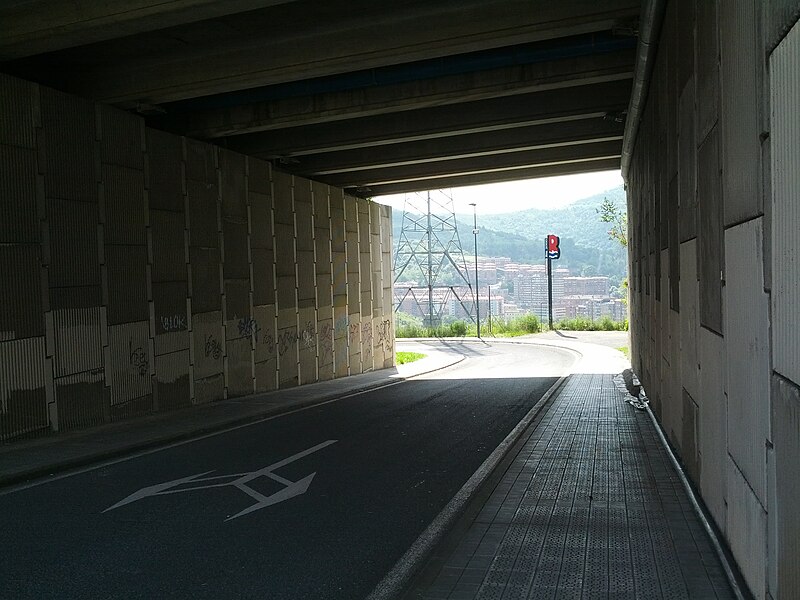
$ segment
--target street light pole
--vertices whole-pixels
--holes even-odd
[[[477,222],[477,214],[476,203],[469,203],[473,207],[474,215],[474,226],[473,230],[474,238],[475,260],[475,268],[476,288],[475,293],[476,305],[476,314],[477,336],[480,340],[481,337],[480,328],[479,292],[478,267],[478,260],[477,237],[478,233]]]

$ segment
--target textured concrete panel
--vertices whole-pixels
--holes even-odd
[[[38,245],[0,245],[0,271],[3,275],[3,284],[0,288],[0,339],[9,339],[39,336],[44,334],[44,318],[42,312],[41,251]]]
[[[726,521],[724,497],[725,489],[725,477],[727,466],[727,410],[724,385],[726,373],[724,339],[704,328],[700,328],[698,335],[698,345],[700,360],[700,397],[696,399],[700,407],[698,435],[701,460],[701,489],[704,500],[718,526],[724,529]]]
[[[240,221],[247,221],[246,156],[219,148],[219,166],[221,178],[221,206],[223,218]]]
[[[233,279],[224,281],[225,301],[224,306],[225,310],[226,330],[226,335],[229,340],[235,337],[249,337],[249,323],[251,315],[250,286],[249,279]]]
[[[167,410],[184,406],[191,404],[189,373],[189,351],[185,350],[173,353],[155,357],[154,403],[157,410]]]
[[[724,219],[726,226],[743,221],[763,213],[763,203],[760,175],[761,171],[760,114],[761,95],[760,86],[763,64],[763,55],[759,52],[758,21],[759,4],[753,0],[729,0],[719,3],[719,32],[722,90],[721,96],[722,142],[722,159],[724,210]]]
[[[38,101],[39,87],[32,83],[0,74],[0,144],[23,148],[34,149],[36,145],[36,139],[35,128],[37,124],[34,113],[34,106]]]
[[[185,217],[183,213],[173,212],[162,210],[151,210],[149,215],[152,240],[153,260],[151,271],[153,282],[176,281],[187,281],[186,235],[185,226]]]
[[[678,159],[679,175],[679,233],[680,241],[685,242],[697,236],[697,200],[696,191],[697,149],[695,130],[695,80],[692,76],[687,82],[679,97],[678,123],[679,129],[679,155]]]
[[[764,599],[766,595],[767,523],[767,514],[733,460],[728,458],[726,485],[727,522],[725,531],[732,552],[748,586],[756,599]]]
[[[258,248],[273,249],[272,207],[272,200],[270,195],[250,192],[250,239],[251,247]]]
[[[756,219],[725,231],[726,261],[737,267],[728,271],[726,283],[726,352],[728,384],[728,450],[762,505],[766,506],[766,464],[765,443],[769,436],[769,406],[770,364],[769,297],[763,290],[763,239],[762,219]]]
[[[255,377],[255,386],[256,392],[262,392],[277,389],[277,358],[273,358],[263,362],[257,362],[254,367]]]
[[[798,316],[800,312],[800,202],[797,197],[800,186],[800,113],[800,91],[797,74],[800,69],[800,21],[792,29],[770,58],[771,144],[772,188],[772,237],[771,252],[772,256],[773,342],[773,369],[796,383],[800,383],[800,336],[798,332]]]
[[[226,341],[226,384],[229,397],[246,395],[254,393],[253,359],[251,345],[251,339],[247,337]]]
[[[318,338],[316,314],[314,308],[307,308],[299,310],[299,319],[300,327],[298,335],[299,367],[299,384],[301,385],[317,381],[317,344]]]
[[[310,202],[295,201],[296,233],[296,247],[298,251],[314,251],[313,228],[313,210]],[[297,195],[297,188],[295,188],[295,195]]]
[[[275,300],[275,271],[273,250],[258,248],[251,249],[253,277],[253,305],[266,304],[274,304]]]
[[[279,310],[287,310],[296,311],[298,303],[297,296],[296,278],[292,275],[287,277],[277,277],[277,303]]]
[[[100,117],[100,132],[101,136],[100,149],[101,161],[106,164],[123,166],[141,171],[144,167],[145,133],[142,117],[105,105],[101,104],[97,106]]]
[[[217,181],[217,147],[212,145],[197,141],[184,137],[186,149],[186,157],[185,164],[187,180],[201,183],[211,185],[216,189]]]
[[[253,315],[256,324],[255,345],[255,350],[254,359],[256,363],[261,363],[275,359],[277,355],[276,344],[276,313],[275,304],[271,305],[253,306]],[[273,363],[276,370],[277,364]]]
[[[314,251],[297,251],[297,271],[298,293],[298,298],[300,302],[307,300],[315,300],[316,296],[316,288],[314,256]]]
[[[223,373],[223,361],[225,354],[225,339],[223,329],[221,311],[216,311],[192,315],[192,336],[194,376],[196,380],[205,378]]]
[[[55,355],[54,368],[54,377],[60,377],[88,371],[102,370],[103,364],[103,352],[101,324],[101,308],[69,309],[53,311],[52,316],[53,320],[54,350]]]
[[[221,257],[219,248],[213,247],[189,247],[191,275],[191,283],[192,313],[200,313],[221,310],[222,303],[221,274]]]
[[[700,320],[703,325],[719,333],[723,332],[722,295],[722,283],[724,276],[723,206],[720,182],[718,128],[714,128],[699,150],[698,173],[698,211],[699,219],[698,242],[698,270],[700,285]]]
[[[40,227],[37,212],[37,177],[36,154],[33,150],[0,145],[0,206],[0,243],[38,243],[40,239]]]
[[[102,168],[103,188],[103,196],[105,211],[105,217],[103,233],[105,244],[117,244],[144,245],[148,242],[146,237],[147,209],[144,184],[144,175],[142,171],[120,166],[103,164]]]
[[[152,358],[149,354],[149,324],[146,320],[134,323],[128,323],[109,327],[108,334],[110,353],[110,365],[105,365],[110,376],[106,378],[111,388],[111,405],[121,404],[152,393],[151,366]]]
[[[345,232],[344,213],[342,209],[331,206],[331,249],[333,253],[345,253],[345,243],[346,239]]]
[[[275,228],[275,239],[276,273],[278,277],[295,276],[295,267],[297,260],[294,237],[294,226],[284,224],[276,223]]]
[[[271,194],[271,166],[269,162],[261,160],[251,157],[247,157],[248,165],[248,192],[269,195]]]
[[[40,431],[49,429],[49,420],[47,410],[46,380],[50,375],[46,359],[46,344],[44,336],[19,340],[0,342],[0,439],[6,439],[34,431]]]
[[[149,205],[151,209],[178,212],[183,212],[185,208],[185,202],[183,192],[182,173],[183,151],[181,138],[168,133],[152,129],[147,129],[147,146],[149,170]]]
[[[152,286],[155,326],[156,334],[188,330],[187,305],[186,301],[188,291],[186,282],[154,282]]]
[[[147,320],[149,316],[147,292],[147,246],[120,246],[112,245],[105,247],[107,298],[107,318],[110,325]]]
[[[246,219],[242,221],[233,221],[223,218],[224,275],[225,279],[249,279],[250,275],[248,231],[248,225]]]
[[[96,172],[96,156],[99,151],[95,139],[95,110],[93,104],[83,99],[66,95],[51,89],[40,87],[42,128],[39,140],[39,151],[45,158],[39,169],[45,174],[45,190],[48,197],[61,199],[96,203],[98,199],[97,182],[100,174]]]
[[[800,434],[800,388],[781,377],[774,376],[772,384],[772,414],[777,514],[777,569],[778,589],[772,591],[773,598],[791,598],[800,597],[800,511],[796,510],[797,502],[800,497]]]
[[[274,218],[275,223],[294,225],[293,177],[292,176],[277,170],[273,170]]]
[[[47,203],[47,215],[49,223],[49,233],[50,251],[49,286],[56,287],[91,286],[100,284],[99,261],[99,244],[98,231],[99,217],[97,204],[48,198]]]
[[[58,417],[58,430],[65,431],[99,425],[110,420],[110,401],[108,391],[104,385],[103,375],[102,371],[91,371],[54,379],[56,404]]]
[[[298,345],[298,329],[296,324],[292,324],[289,319],[283,320],[279,312],[277,338],[277,347],[279,370],[279,388],[293,387],[298,385],[299,366]],[[288,324],[282,327],[283,322]]]
[[[194,396],[193,400],[195,404],[203,404],[223,399],[225,386],[224,377],[221,373],[217,375],[201,379],[197,379],[193,382]]]
[[[768,0],[764,3],[765,29],[764,36],[765,50],[770,51],[781,41],[790,29],[797,21],[800,16],[800,0]]]
[[[700,325],[698,312],[699,300],[699,288],[697,278],[697,271],[696,240],[682,243],[680,254],[681,273],[680,300],[681,304],[680,319],[680,372],[683,385],[692,397],[699,398],[699,380],[697,342],[697,337]]]
[[[218,247],[220,243],[219,238],[219,232],[220,228],[218,212],[218,190],[216,184],[188,180],[187,185],[187,205],[190,239],[191,246],[206,247]]]
[[[685,389],[682,390],[683,408],[683,418],[680,451],[680,457],[683,464],[686,468],[690,477],[697,485],[700,481],[700,472],[701,464],[698,452],[699,445],[697,437],[698,433],[697,429],[699,418],[699,408],[694,400]]]
[[[720,81],[719,64],[719,47],[717,17],[717,1],[704,1],[696,3],[696,85],[697,97],[696,110],[698,145],[704,140],[717,121],[719,110]]]

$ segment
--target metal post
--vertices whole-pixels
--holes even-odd
[[[548,255],[547,262],[548,291],[548,315],[549,327],[552,331],[553,327],[552,297],[552,260]]]
[[[427,193],[427,242],[428,288],[428,300],[429,326],[432,330],[434,326],[433,321],[433,286],[432,263],[432,235],[431,212],[431,203],[430,190]]]
[[[491,337],[492,334],[492,316],[491,293],[491,284],[487,286],[488,292],[488,330]]]
[[[474,237],[475,259],[475,268],[476,288],[475,293],[476,305],[476,314],[477,336],[480,340],[481,337],[480,328],[479,292],[478,267],[478,260],[477,237],[478,233],[477,222],[477,214],[476,203],[470,203],[474,211],[474,226],[473,231]]]

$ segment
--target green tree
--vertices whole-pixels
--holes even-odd
[[[607,231],[609,238],[619,242],[623,247],[627,247],[628,243],[627,226],[627,212],[623,210],[609,199],[604,198],[603,202],[597,211],[602,222],[611,224],[611,229]]]

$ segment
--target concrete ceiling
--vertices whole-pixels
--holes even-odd
[[[345,5],[329,0],[72,0],[17,0],[0,6],[0,71],[143,114],[151,126],[205,140],[272,161],[281,169],[345,188],[362,196],[618,168],[635,58],[639,0],[398,0],[391,2],[352,0]]]

